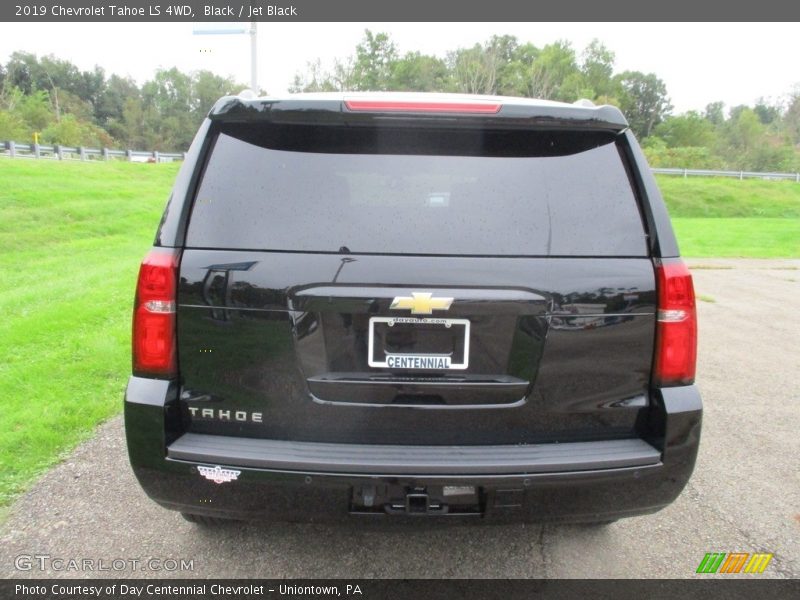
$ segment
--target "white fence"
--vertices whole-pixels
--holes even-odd
[[[653,168],[653,172],[659,174],[679,176],[686,178],[695,176],[704,177],[724,177],[740,179],[785,180],[790,180],[800,183],[800,173],[782,173],[737,171],[707,170],[682,169],[672,168]]]
[[[61,160],[109,160],[114,159],[135,162],[171,162],[175,160],[181,160],[185,159],[185,153],[164,153],[156,151],[118,150],[103,148],[71,147],[58,145],[22,144],[11,141],[0,142],[0,155],[12,158],[54,159]]]

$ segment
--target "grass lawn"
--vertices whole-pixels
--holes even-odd
[[[747,257],[770,258],[800,256],[800,184],[790,181],[739,180],[726,178],[687,178],[659,175],[657,179],[671,215],[682,255],[693,257]]]
[[[768,181],[751,179],[741,180],[726,178],[710,178],[700,177],[684,178],[676,176],[656,175],[657,181],[669,207],[670,214],[674,217],[711,218],[800,218],[800,184],[792,181]]]
[[[178,164],[91,163],[0,159],[0,271],[3,275],[0,294],[0,396],[3,400],[0,422],[0,522],[4,508],[40,474],[91,433],[97,423],[118,412],[129,369],[130,319],[137,266],[152,240],[177,169]],[[793,183],[659,177],[659,182],[670,206],[683,253],[688,256],[800,256],[800,185]]]
[[[0,507],[9,503],[28,483],[89,434],[98,422],[118,412],[129,367],[130,322],[132,297],[139,261],[150,246],[178,164],[84,163],[0,159],[0,272],[4,273],[0,296],[0,395],[3,400],[0,433]]]
[[[672,219],[682,256],[702,258],[715,257],[746,257],[769,258],[800,257],[800,218],[789,219],[769,218],[683,218],[677,217]]]

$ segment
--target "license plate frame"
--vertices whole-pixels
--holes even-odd
[[[470,321],[466,319],[395,317],[374,316],[369,319],[368,334],[368,365],[373,368],[383,368],[411,370],[467,370],[469,363],[470,341]],[[428,354],[422,353],[384,353],[385,361],[375,360],[375,323],[387,323],[390,327],[396,324],[419,324],[429,326],[434,325],[449,328],[455,325],[464,327],[463,360],[458,363],[452,362],[450,355],[432,353]],[[416,364],[441,364],[443,359],[449,366],[427,366],[397,367],[395,359],[400,359],[404,362],[412,362]]]

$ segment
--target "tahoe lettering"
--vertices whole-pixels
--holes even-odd
[[[193,418],[211,419],[221,421],[249,422],[256,423],[263,423],[263,415],[259,412],[252,412],[236,410],[229,410],[192,407],[187,407]]]

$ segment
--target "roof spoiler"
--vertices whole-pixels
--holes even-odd
[[[208,116],[214,122],[254,122],[261,121],[287,124],[330,125],[379,124],[395,126],[421,126],[521,128],[528,127],[606,130],[618,132],[628,128],[628,123],[617,107],[607,105],[595,106],[590,100],[582,100],[574,104],[513,102],[514,99],[494,98],[490,101],[473,99],[439,101],[434,98],[428,100],[404,101],[377,99],[348,98],[342,95],[320,95],[312,97],[300,95],[283,98],[248,98],[241,96],[226,96],[217,101]],[[469,106],[482,108],[470,111]]]

